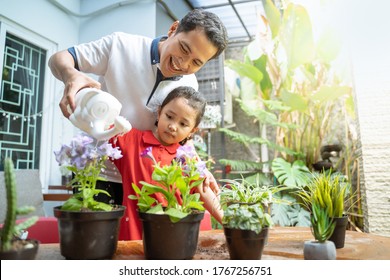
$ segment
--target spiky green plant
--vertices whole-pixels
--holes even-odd
[[[6,158],[4,162],[4,173],[6,193],[7,205],[7,211],[6,216],[3,227],[1,229],[1,242],[0,251],[9,251],[12,247],[12,242],[16,236],[20,236],[21,232],[36,223],[39,217],[35,216],[31,217],[16,225],[16,219],[18,215],[25,215],[32,212],[36,209],[31,206],[25,206],[18,208],[17,205],[16,178],[15,179],[14,166],[12,161],[10,158]]]
[[[307,187],[301,187],[299,191],[297,192],[299,197],[301,198],[304,206],[308,211],[312,212],[312,206],[313,200],[318,200],[318,206],[324,209],[326,209],[327,213],[330,217],[342,217],[346,211],[344,203],[346,198],[346,194],[348,190],[349,184],[343,175],[339,173],[334,173],[330,170],[329,172],[313,173],[311,179]]]
[[[336,223],[333,219],[333,218],[329,216],[326,208],[321,208],[320,204],[318,199],[313,201],[311,205],[312,209],[311,218],[311,222],[312,228],[311,226],[312,233],[315,239],[319,242],[324,242],[329,239],[331,235],[332,235],[336,225]]]

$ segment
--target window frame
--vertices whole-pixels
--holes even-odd
[[[43,95],[41,126],[41,147],[39,153],[39,174],[43,190],[44,188],[49,185],[51,170],[50,164],[52,151],[54,114],[55,88],[55,80],[48,67],[44,72]],[[46,52],[46,58],[45,65],[48,65],[48,60],[52,54],[54,54],[57,50],[57,45],[53,42],[34,32],[29,29],[22,26],[1,16],[0,17],[0,69],[3,69],[4,61],[4,53],[5,49],[6,33],[9,33],[33,44],[45,50]],[[2,77],[0,74],[0,84],[2,81]]]

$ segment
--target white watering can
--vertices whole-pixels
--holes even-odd
[[[125,118],[119,115],[122,105],[115,97],[108,93],[98,89],[92,88],[85,88],[78,92],[75,97],[75,111],[72,113],[69,106],[68,110],[71,114],[69,118],[73,125],[92,136],[97,140],[107,140],[116,135],[125,133],[131,130],[132,126]]]

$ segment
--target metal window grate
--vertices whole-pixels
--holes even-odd
[[[43,85],[45,69],[46,51],[26,41],[11,34],[6,33],[5,43],[0,95],[0,170],[3,170],[3,159],[6,157],[11,157],[15,164],[15,169],[39,169],[39,158],[41,131],[41,121],[40,114],[42,110],[43,94]]]

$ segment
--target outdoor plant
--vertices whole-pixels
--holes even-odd
[[[186,145],[179,147],[177,151],[177,155],[170,165],[161,166],[159,162],[157,162],[153,156],[151,147],[149,147],[143,152],[141,156],[150,158],[154,163],[154,169],[152,175],[152,179],[157,183],[151,183],[140,180],[141,188],[133,183],[132,186],[137,195],[130,195],[129,199],[138,200],[137,204],[140,212],[155,214],[164,214],[169,215],[171,222],[177,222],[197,210],[204,211],[203,203],[200,199],[200,194],[192,191],[204,181],[204,171],[206,167],[204,162],[197,160],[196,152],[192,146]],[[166,201],[166,205],[164,205],[155,198],[156,193],[162,194]],[[176,194],[179,192],[179,199]]]
[[[264,227],[268,227],[273,225],[273,223],[270,215],[267,211],[273,200],[273,195],[275,192],[276,188],[254,184],[243,178],[241,179],[225,179],[220,181],[227,183],[222,186],[220,197],[221,201],[221,205],[224,211],[224,216],[222,222],[225,227],[245,230],[249,230],[260,233]]]
[[[61,210],[78,211],[108,211],[112,210],[113,206],[105,203],[96,201],[94,197],[100,193],[109,194],[107,191],[96,188],[96,183],[98,180],[105,181],[105,178],[100,176],[101,171],[105,168],[105,163],[108,158],[117,159],[122,158],[121,151],[117,148],[113,148],[111,144],[106,142],[97,147],[93,138],[84,134],[80,134],[71,139],[70,145],[63,145],[59,151],[55,152],[56,160],[60,166],[64,166],[74,174],[73,178],[70,183],[77,191],[62,205]]]
[[[282,158],[278,157],[272,161],[271,168],[274,176],[277,183],[289,187],[288,192],[280,192],[275,195],[276,197],[290,203],[278,203],[272,205],[272,218],[276,225],[283,226],[310,226],[310,214],[307,208],[303,207],[298,203],[295,191],[307,185],[312,174],[302,160],[297,160],[291,163]]]
[[[320,197],[314,196],[311,205],[312,210],[311,213],[311,222],[312,228],[311,226],[312,233],[314,237],[318,242],[322,243],[328,240],[333,233],[336,225],[335,221],[329,215],[327,209],[321,206]]]
[[[349,188],[349,184],[341,173],[332,173],[332,170],[331,170],[327,172],[313,173],[312,177],[307,186],[300,188],[297,192],[298,196],[300,197],[305,208],[312,212],[313,212],[313,202],[316,202],[316,206],[326,210],[328,216],[333,218],[338,217],[342,217],[345,213],[346,210],[344,205]]]
[[[269,163],[269,158],[281,157],[290,162],[301,159],[309,169],[319,160],[321,146],[334,134],[332,130],[334,122],[339,119],[338,108],[348,108],[348,112],[353,111],[353,104],[352,87],[342,77],[335,61],[339,56],[340,44],[335,36],[335,32],[327,30],[319,35],[320,40],[314,41],[315,36],[309,14],[303,6],[286,2],[281,11],[269,0],[264,2],[265,15],[261,15],[259,19],[259,29],[257,37],[243,51],[244,57],[243,61],[228,59],[225,64],[240,75],[241,94],[239,104],[242,110],[259,125],[259,135],[255,137],[248,137],[247,133],[241,133],[224,128],[220,130],[234,140],[255,147],[259,146],[258,152],[252,150],[252,154],[258,154],[251,166],[249,162],[240,165],[227,162],[233,167],[244,168],[251,168],[256,167],[255,163]],[[274,140],[268,135],[275,135]],[[272,128],[273,133],[267,132]]]
[[[26,215],[34,211],[36,209],[32,206],[25,206],[18,208],[17,204],[16,181],[12,159],[8,158],[5,158],[4,163],[4,173],[6,193],[7,205],[7,212],[5,220],[3,225],[0,231],[1,237],[0,252],[8,251],[13,249],[13,242],[19,239],[23,231],[28,228],[35,224],[38,219],[37,215],[28,218],[22,222],[16,225],[16,220],[18,215]]]
[[[200,128],[210,128],[215,127],[220,125],[222,118],[220,105],[213,105],[207,104],[205,108],[205,111],[200,124]]]

